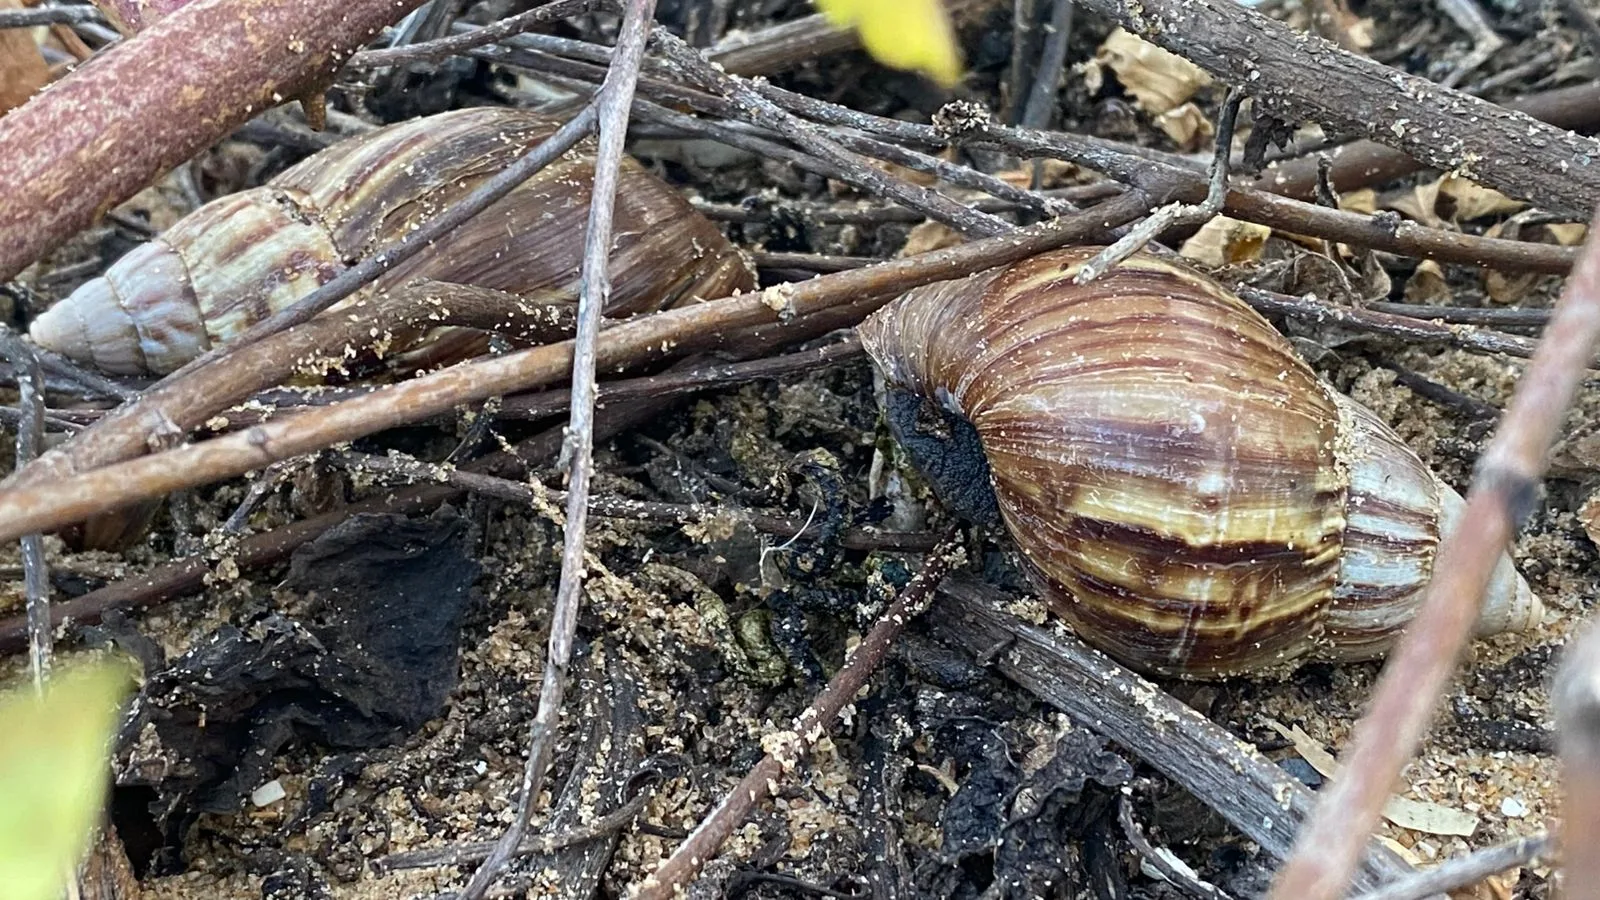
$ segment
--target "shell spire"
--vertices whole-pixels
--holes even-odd
[[[859,329],[861,340],[888,382],[887,419],[909,454],[958,513],[980,519],[997,513],[1020,548],[1026,569],[1059,616],[1108,653],[1144,671],[1191,677],[1213,677],[1285,669],[1303,660],[1369,658],[1383,653],[1420,601],[1453,492],[1440,482],[1377,417],[1320,380],[1264,318],[1219,285],[1189,269],[1141,253],[1087,286],[1072,279],[1097,248],[1076,248],[1043,255],[1000,270],[916,289],[872,315]],[[1524,628],[1539,615],[1537,601],[1506,558],[1483,629]]]

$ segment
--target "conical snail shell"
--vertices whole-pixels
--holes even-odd
[[[1088,640],[1131,666],[1154,673],[1198,678],[1280,671],[1307,660],[1353,660],[1380,656],[1411,617],[1426,585],[1441,531],[1452,527],[1462,502],[1375,415],[1319,380],[1267,321],[1219,285],[1195,272],[1141,253],[1086,286],[1072,280],[1096,247],[1053,252],[998,270],[913,290],[860,325],[861,340],[890,385],[889,421],[942,497],[972,517],[997,512],[1019,547],[1031,575],[1056,612]],[[1506,557],[1502,557],[1479,633],[1527,629],[1539,621],[1542,607]],[[980,447],[987,464],[959,448],[965,435]]]
[[[38,317],[29,332],[38,344],[116,374],[167,373],[333,279],[342,269],[435,216],[557,129],[559,123],[524,110],[486,107],[458,110],[393,125],[331,146],[285,171],[262,187],[219,198],[188,215],[158,239],[133,250],[108,270]],[[576,289],[592,184],[592,159],[582,144],[461,227],[385,275],[376,288],[421,277],[521,293],[550,289]],[[624,160],[616,202],[612,289],[607,315],[619,316],[732,294],[755,285],[749,266],[713,223],[696,213],[678,193],[630,159]]]

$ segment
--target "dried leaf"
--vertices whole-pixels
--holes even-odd
[[[1179,149],[1185,152],[1194,152],[1212,143],[1215,132],[1215,127],[1209,118],[1192,102],[1187,102],[1176,108],[1160,114],[1156,119],[1156,124],[1172,139]]]
[[[855,28],[864,47],[880,62],[889,67],[921,72],[946,87],[954,86],[961,78],[961,62],[953,25],[940,0],[816,0],[816,6],[836,27]]]
[[[1140,108],[1154,115],[1162,114],[1186,102],[1201,88],[1211,83],[1210,76],[1192,63],[1138,37],[1118,27],[1105,41],[1096,52],[1095,62],[1111,69]]]
[[[1266,243],[1273,231],[1268,227],[1218,215],[1209,220],[1180,247],[1180,255],[1207,266],[1218,267],[1259,260]]]
[[[903,258],[953,246],[962,243],[961,235],[951,228],[938,222],[926,221],[911,229],[906,242],[899,255]]]
[[[1472,814],[1433,803],[1394,796],[1388,800],[1383,811],[1383,817],[1396,825],[1410,830],[1440,835],[1471,836],[1478,825],[1478,818]]]
[[[1383,816],[1398,827],[1432,834],[1470,836],[1475,830],[1479,820],[1474,815],[1437,804],[1392,795],[1384,807]],[[1291,742],[1302,758],[1327,779],[1337,777],[1338,765],[1331,753],[1297,726],[1286,726],[1270,718],[1264,718],[1265,724]]]
[[[1439,180],[1439,196],[1452,200],[1455,207],[1451,215],[1452,221],[1461,222],[1490,216],[1507,215],[1520,211],[1528,205],[1524,202],[1513,200],[1496,191],[1454,174],[1448,174]]]
[[[1339,205],[1342,210],[1360,213],[1369,214],[1376,212],[1378,205],[1378,194],[1373,188],[1360,188],[1339,195]]]
[[[0,702],[0,882],[11,900],[56,900],[64,894],[66,882],[84,853],[101,812],[109,781],[109,744],[118,720],[120,699],[131,685],[128,671],[121,665],[103,663],[61,670],[46,685],[42,697],[27,689],[14,690]]]
[[[1406,282],[1404,296],[1407,302],[1425,304],[1443,304],[1451,299],[1453,292],[1446,279],[1442,267],[1435,260],[1423,260]]]

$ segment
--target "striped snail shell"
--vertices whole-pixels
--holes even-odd
[[[1097,247],[1048,253],[1002,269],[912,290],[861,324],[860,338],[887,382],[886,417],[897,438],[948,507],[974,520],[1002,520],[1021,551],[1025,568],[1054,611],[1088,641],[1136,669],[1156,674],[1202,678],[1286,671],[1302,661],[1371,659],[1384,653],[1420,603],[1440,537],[1458,521],[1463,504],[1376,415],[1319,379],[1266,320],[1213,280],[1149,255],[1136,256],[1086,286],[1073,279]],[[1477,631],[1484,634],[1529,629],[1540,620],[1543,607],[1503,554]]]
[[[332,145],[256,188],[216,199],[186,216],[159,238],[138,247],[35,320],[29,332],[39,345],[113,373],[168,373],[308,294],[357,261],[437,215],[556,130],[560,123],[525,110],[484,107],[459,110],[399,123]],[[586,143],[571,151],[452,233],[388,272],[366,292],[422,277],[519,293],[577,289],[592,182],[591,146]],[[631,159],[624,159],[616,201],[612,291],[606,314],[623,316],[726,295],[755,286],[750,266],[712,223],[694,211],[682,196]]]

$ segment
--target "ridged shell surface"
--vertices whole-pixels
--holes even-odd
[[[1072,280],[1097,247],[1047,253],[1004,269],[914,290],[871,316],[859,329],[864,346],[889,381],[970,420],[986,455],[1001,516],[1052,608],[1088,640],[1132,666],[1157,673],[1206,678],[1284,668],[1304,658],[1363,659],[1386,650],[1428,580],[1438,533],[1438,481],[1376,416],[1323,384],[1267,321],[1209,278],[1148,255],[1137,255],[1086,286]]]
[[[397,124],[322,150],[257,189],[223,197],[193,212],[153,243],[168,265],[151,266],[147,257],[131,254],[37,319],[31,333],[41,345],[119,373],[167,372],[302,297],[352,264],[446,209],[555,130],[557,123],[531,112],[498,107],[459,110]],[[592,181],[592,158],[582,144],[464,225],[387,274],[378,287],[424,277],[519,293],[577,288]],[[620,316],[728,295],[755,285],[747,264],[712,222],[697,214],[677,192],[631,160],[624,160],[616,203],[612,293],[607,315]],[[97,320],[129,318],[121,329],[136,345],[98,346],[106,337]]]

